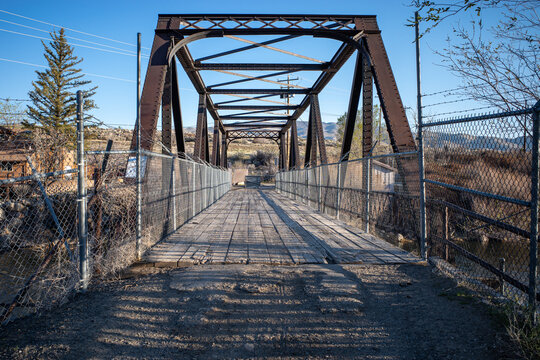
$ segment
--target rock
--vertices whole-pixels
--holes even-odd
[[[15,205],[15,203],[11,201],[9,201],[5,203],[5,209],[8,211],[14,211]]]
[[[14,203],[13,210],[13,211],[18,212],[23,212],[26,208],[26,206],[21,202],[16,202],[18,203]]]

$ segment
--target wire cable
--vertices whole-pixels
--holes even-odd
[[[119,78],[111,76],[95,74],[92,73],[80,72],[80,74],[108,79],[113,80],[123,81],[126,82],[135,83],[136,81],[134,80]],[[31,66],[43,68],[49,68],[48,66],[36,64],[20,61],[2,58],[0,58],[0,61],[3,61],[15,63]]]
[[[75,40],[80,41],[91,44],[105,47],[130,53],[137,54],[136,51],[117,47],[100,43],[82,39],[80,38],[64,35],[65,37],[66,38]],[[46,30],[41,29],[13,22],[2,19],[0,19],[0,22],[4,22],[9,24],[26,28],[37,31],[42,32],[49,34],[50,32]],[[149,56],[146,54],[141,54],[144,56]]]
[[[40,20],[21,15],[10,12],[3,10],[0,9],[0,12],[28,20],[40,23],[58,28],[63,28],[63,29],[94,37],[99,38],[105,40],[114,42],[131,46],[136,46],[136,44],[134,44],[113,39],[102,36],[89,33],[62,26],[50,23]],[[151,48],[146,47],[142,47],[146,49],[150,49]]]
[[[138,54],[134,54],[117,51],[113,50],[103,49],[86,45],[81,44],[77,44],[65,41],[70,45],[73,46],[85,47],[86,48],[102,51],[105,52],[113,53],[130,56],[136,57],[137,55]],[[0,31],[28,37],[51,41],[51,39],[49,38],[23,33],[5,29],[0,28]],[[145,55],[141,56],[147,57],[149,57]]]

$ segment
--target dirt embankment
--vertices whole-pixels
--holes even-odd
[[[0,357],[20,359],[37,358],[107,359],[164,358],[283,358],[390,359],[489,359],[512,358],[503,329],[487,307],[455,287],[451,281],[433,274],[430,267],[421,265],[366,266],[358,265],[311,265],[284,267],[257,265],[211,265],[164,271],[103,284],[77,297],[65,306],[42,316],[19,320],[0,330]]]

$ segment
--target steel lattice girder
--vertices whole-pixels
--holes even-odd
[[[238,139],[245,139],[264,138],[273,140],[278,141],[280,138],[280,131],[267,131],[261,130],[263,131],[253,130],[230,130],[226,132],[226,137],[229,142]]]
[[[218,111],[225,104],[237,103],[252,99],[260,99],[271,96],[296,93],[305,95],[281,128],[281,133],[285,134],[311,103],[314,95],[319,94],[354,52],[367,64],[365,72],[362,66],[357,66],[349,107],[349,117],[344,138],[341,155],[348,155],[354,124],[350,127],[350,122],[354,123],[362,85],[367,69],[371,70],[387,126],[393,150],[399,152],[415,150],[416,146],[405,113],[376,20],[376,16],[348,15],[221,15],[194,14],[188,15],[165,14],[159,16],[141,101],[141,116],[142,148],[150,149],[155,131],[167,73],[176,56],[196,90],[206,101],[206,108],[223,134],[228,130]],[[262,45],[286,41],[300,36],[333,39],[342,43],[330,61],[313,64],[244,64],[206,63],[202,61],[255,48]],[[301,71],[321,71],[320,75],[310,89],[225,89],[226,85],[266,78],[271,74],[216,85],[209,89],[203,82],[200,71],[227,69],[244,69],[265,71],[278,70],[283,73]],[[194,60],[186,46],[193,41],[208,38],[221,38],[236,35],[279,35],[280,37]],[[212,93],[231,94],[245,98],[214,104],[211,98]],[[205,147],[200,149],[200,154],[208,157],[208,140],[202,139],[207,133],[207,124],[204,129],[198,129],[198,143]],[[173,94],[173,113],[179,113],[179,99]],[[324,139],[324,133],[320,137],[318,124],[314,124],[314,138]],[[175,126],[177,138],[183,138],[182,129]],[[172,87],[178,87],[177,76],[172,76]],[[240,94],[265,94],[260,96],[241,96]],[[363,106],[369,106],[369,102],[364,95]],[[370,140],[365,139],[364,144],[370,144]],[[250,124],[253,128],[257,128],[257,124]],[[366,131],[364,136],[372,136]],[[219,156],[213,156],[216,162]],[[222,145],[221,152],[226,151]]]

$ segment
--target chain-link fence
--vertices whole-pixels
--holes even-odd
[[[6,321],[8,315],[12,318],[26,315],[37,310],[54,306],[65,299],[69,291],[75,287],[79,279],[77,268],[78,259],[77,244],[77,171],[69,168],[76,168],[73,152],[66,152],[62,159],[66,169],[61,171],[42,173],[37,171],[42,168],[39,154],[25,153],[14,154],[10,160],[12,164],[6,171],[26,175],[0,180],[0,322]]]
[[[537,297],[535,288],[538,281],[536,274],[536,224],[530,220],[537,218],[537,198],[531,190],[538,185],[537,168],[538,156],[534,149],[538,147],[538,136],[533,119],[534,112],[532,108],[523,110],[478,116],[427,122],[422,125],[425,157],[426,215],[426,236],[431,256],[444,259],[448,271],[465,280],[476,289],[493,295],[498,293],[522,303],[527,303],[527,296]],[[534,242],[531,254],[531,238]]]
[[[426,236],[428,255],[436,264],[452,275],[464,280],[478,290],[532,305],[540,296],[536,291],[539,281],[537,275],[538,193],[533,190],[538,188],[538,110],[531,108],[517,111],[428,122],[420,125],[423,137],[426,204]],[[410,251],[420,253],[422,241],[421,231],[420,172],[417,152],[368,157],[351,161],[283,172],[276,174],[276,189],[294,199],[381,237]]]
[[[276,189],[290,198],[304,203],[322,212],[335,217],[359,228],[377,235],[412,252],[419,252],[418,216],[419,208],[419,195],[418,156],[416,151],[404,153],[381,155],[338,163],[321,165],[309,168],[280,172],[276,176]]]
[[[149,152],[142,152],[141,221],[141,235],[137,237],[137,182],[135,162],[136,153],[131,151],[87,151],[85,159],[84,193],[78,183],[77,161],[73,150],[64,161],[66,170],[41,174],[38,155],[28,156],[23,163],[29,175],[0,180],[0,323],[55,306],[63,302],[71,292],[81,286],[81,237],[77,228],[83,215],[87,223],[87,260],[88,278],[110,276],[129,266],[137,257],[137,242],[139,242],[141,253],[176,230],[184,223],[220,198],[230,189],[231,181],[230,172],[207,164]],[[87,212],[81,216],[78,211],[79,201],[86,201]]]

